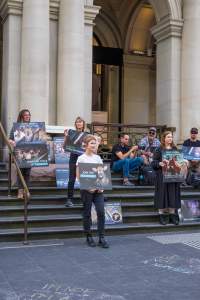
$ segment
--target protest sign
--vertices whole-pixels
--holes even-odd
[[[122,214],[121,203],[119,202],[106,202],[105,205],[105,223],[106,225],[113,224],[117,224],[122,223],[123,219],[122,218]],[[96,212],[95,207],[96,206],[92,205],[92,209],[91,213],[92,219],[92,224],[97,224],[97,216]]]
[[[166,150],[162,152],[162,160],[163,160],[165,164],[163,168],[162,167],[163,175],[163,181],[166,182],[170,183],[171,182],[183,182],[185,179],[187,175],[187,165],[183,157],[183,153],[177,150],[173,149],[171,150]]]
[[[110,166],[109,164],[105,164],[85,163],[79,163],[78,165],[79,169],[79,173],[80,187],[82,189],[88,190],[92,189],[96,189],[111,190],[112,188],[111,175],[110,170]]]
[[[75,153],[79,155],[84,153],[84,148],[83,141],[86,135],[88,135],[88,133],[86,132],[81,132],[71,129],[68,130],[68,134],[65,138],[64,148],[65,150],[66,151]]]

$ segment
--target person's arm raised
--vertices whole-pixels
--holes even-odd
[[[132,146],[129,151],[123,154],[121,151],[117,152],[116,151],[116,156],[120,159],[122,160],[130,156],[131,153],[136,151],[137,149],[138,151],[138,146]]]

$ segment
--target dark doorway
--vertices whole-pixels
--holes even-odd
[[[122,76],[123,54],[123,50],[118,48],[111,48],[99,46],[93,46],[93,69],[92,108],[93,113],[96,112],[104,112],[107,116],[107,120],[104,119],[105,122],[114,123],[120,123],[122,111],[121,107],[122,99]]]

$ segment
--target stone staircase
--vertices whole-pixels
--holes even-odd
[[[30,187],[31,199],[28,209],[28,239],[50,239],[79,237],[83,236],[82,223],[82,207],[78,190],[75,194],[75,206],[71,208],[66,208],[64,204],[66,200],[66,190],[62,189],[57,189],[54,182],[49,182],[43,183],[35,183]],[[161,226],[158,222],[158,216],[153,207],[153,201],[154,187],[146,186],[127,187],[121,186],[121,179],[118,177],[113,177],[113,190],[105,193],[106,198],[110,202],[121,202],[123,215],[123,224],[105,226],[107,235],[163,232],[189,230],[200,230],[200,223],[185,223],[178,226],[171,225]],[[0,163],[0,241],[18,241],[23,240],[23,216],[24,212],[23,201],[16,198],[17,189],[13,187],[12,196],[8,198],[8,174],[5,164]],[[200,191],[188,187],[182,188],[182,199],[200,199]]]

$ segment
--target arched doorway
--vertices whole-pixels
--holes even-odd
[[[94,29],[95,42],[100,42],[102,49],[98,49],[103,53],[105,48],[113,49],[113,53],[110,57],[114,57],[114,53],[121,50],[121,64],[118,70],[115,65],[100,66],[102,71],[101,80],[101,99],[100,104],[105,98],[105,93],[108,100],[105,109],[107,110],[108,118],[107,122],[142,123],[155,123],[155,80],[156,76],[155,57],[156,52],[155,41],[152,37],[150,29],[156,23],[154,11],[151,5],[145,1],[133,1],[131,6],[126,0],[122,1],[111,1],[113,0],[104,1],[96,0],[94,4],[101,5],[101,10],[95,21],[96,25]],[[110,81],[112,86],[109,91]],[[116,117],[118,114],[118,120]]]
[[[180,121],[181,81],[180,76],[181,56],[180,51],[182,26],[183,22],[182,17],[182,9],[180,0],[164,0],[160,1],[154,0],[95,0],[93,4],[101,6],[101,10],[95,21],[94,32],[100,41],[103,47],[119,48],[123,50],[123,59],[121,109],[122,121],[128,123],[151,123],[164,124],[178,128]],[[171,74],[177,74],[178,76],[175,84]]]

